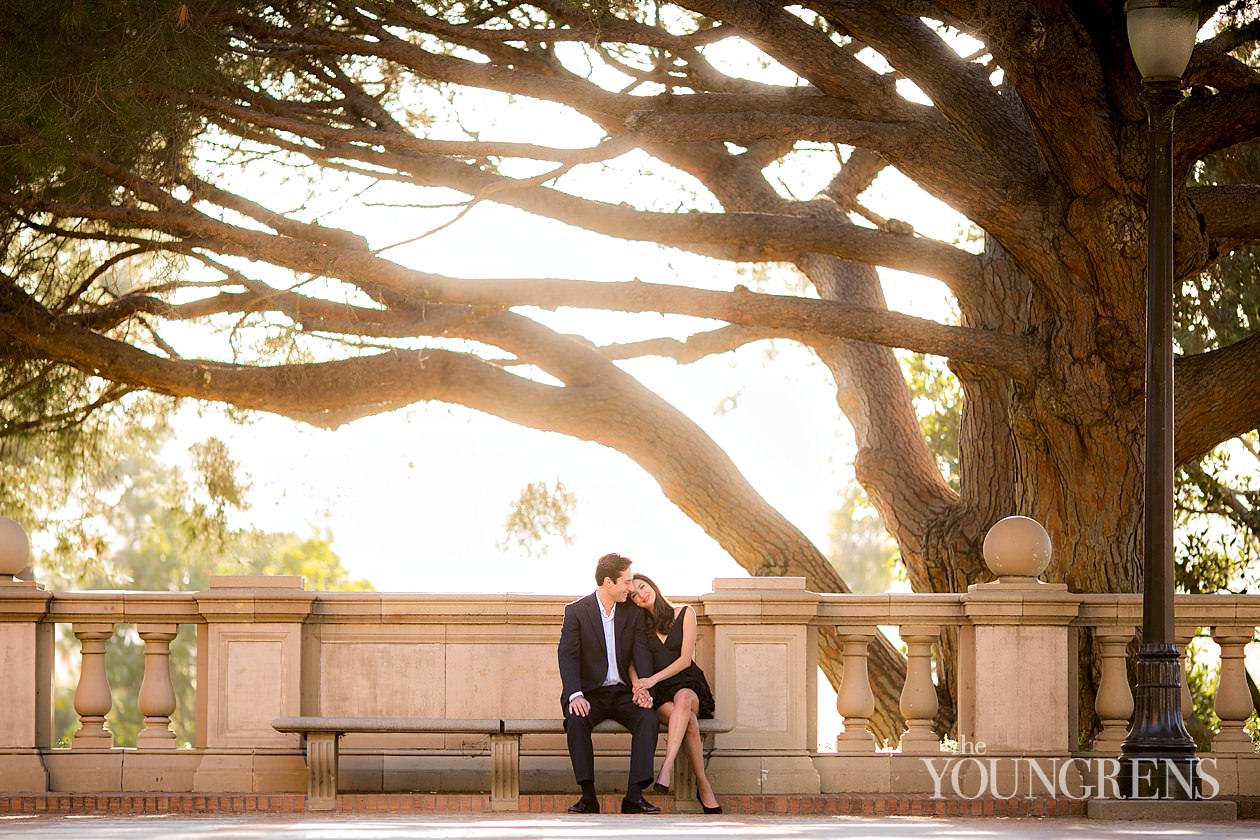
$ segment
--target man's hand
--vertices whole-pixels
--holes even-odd
[[[589,701],[583,696],[579,696],[572,699],[568,705],[568,710],[570,714],[581,717],[586,717],[589,713],[591,707]]]
[[[643,708],[648,709],[653,708],[653,701],[650,693],[647,689],[637,685],[632,692],[632,699],[635,704]]]

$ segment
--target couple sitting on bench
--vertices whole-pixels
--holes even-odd
[[[681,748],[685,748],[697,783],[697,798],[706,814],[722,813],[705,772],[698,720],[713,717],[714,700],[705,676],[693,660],[697,631],[694,610],[670,605],[650,578],[630,572],[631,560],[616,553],[599,558],[594,574],[598,587],[592,594],[566,605],[558,651],[559,669],[563,687],[561,699],[568,749],[581,796],[568,810],[572,813],[599,813],[594,781],[594,756],[591,729],[605,719],[613,718],[632,733],[631,757],[626,795],[621,804],[621,813],[657,813],[660,809],[642,796],[649,783],[656,792],[668,794],[674,762]],[[652,775],[659,720],[667,723],[667,748],[659,776]]]

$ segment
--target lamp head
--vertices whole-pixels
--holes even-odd
[[[1144,80],[1161,81],[1179,81],[1187,66],[1199,28],[1198,11],[1198,0],[1128,0],[1125,5],[1129,43],[1136,64]]]

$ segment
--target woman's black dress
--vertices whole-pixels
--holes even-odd
[[[699,700],[698,719],[710,719],[714,717],[715,701],[704,673],[693,661],[685,669],[653,686],[651,692],[656,709],[668,702],[672,702],[678,690],[688,688],[695,692]],[[655,673],[670,665],[681,656],[685,611],[690,607],[682,606],[663,644],[655,632],[649,632],[649,642],[654,659]]]

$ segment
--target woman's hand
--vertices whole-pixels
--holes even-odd
[[[644,678],[639,678],[634,680],[633,687],[636,691],[640,689],[649,691],[656,684],[656,680],[652,677],[648,677]]]

